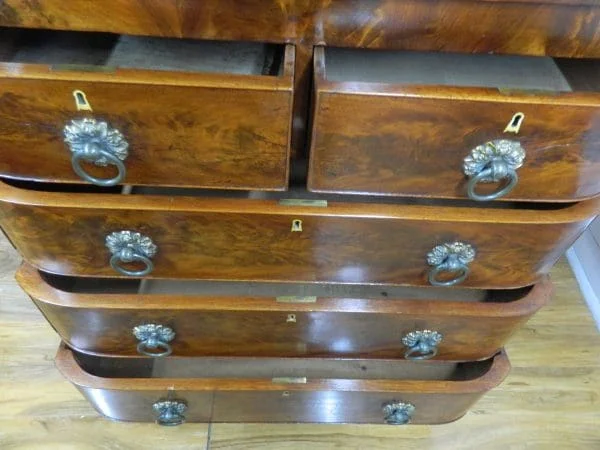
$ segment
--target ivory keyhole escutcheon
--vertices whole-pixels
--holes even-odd
[[[525,114],[521,112],[516,112],[513,116],[509,122],[504,130],[505,133],[511,133],[518,134],[525,118]]]
[[[294,314],[288,314],[287,317],[286,322],[289,323],[296,323],[296,315]]]
[[[302,220],[296,219],[295,218],[292,222],[291,232],[301,232],[303,231],[302,226]]]
[[[75,90],[74,92],[73,90],[73,96],[75,100],[75,106],[76,104],[77,111],[88,111],[92,112],[93,110],[91,105],[88,100],[86,95],[83,91],[79,90]]]

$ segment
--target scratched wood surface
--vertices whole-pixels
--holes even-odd
[[[507,347],[514,368],[505,383],[485,397],[460,421],[448,425],[395,427],[383,426],[309,425],[212,425],[190,424],[174,428],[162,428],[149,424],[129,424],[113,422],[99,418],[76,390],[60,377],[52,362],[59,340],[30,301],[13,280],[13,275],[21,260],[2,238],[0,245],[0,406],[0,448],[13,450],[50,449],[80,450],[95,449],[268,449],[278,450],[301,449],[432,449],[587,449],[600,447],[600,341],[600,336],[584,304],[570,270],[563,259],[552,272],[557,291],[554,300],[518,332]]]

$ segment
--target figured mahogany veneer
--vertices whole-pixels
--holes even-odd
[[[104,243],[106,236],[115,231],[134,230],[152,238],[158,248],[151,277],[164,278],[172,277],[213,280],[364,283],[428,285],[426,255],[437,245],[458,240],[471,244],[478,251],[464,286],[482,288],[511,288],[535,284],[541,274],[545,274],[586,227],[600,207],[600,200],[591,200],[546,211],[537,209],[477,208],[436,204],[373,204],[330,201],[327,208],[284,204],[275,200],[179,197],[168,195],[130,195],[53,193],[21,189],[2,183],[0,187],[0,225],[26,260],[39,269],[56,274],[107,277],[118,275],[109,266],[110,254]],[[302,232],[291,231],[295,220],[303,221]]]
[[[56,358],[58,368],[88,399],[101,414],[117,420],[138,421],[155,421],[156,416],[152,408],[153,403],[166,398],[183,401],[188,405],[184,416],[188,422],[311,422],[334,423],[384,423],[383,404],[393,400],[413,403],[416,409],[410,423],[419,424],[445,423],[458,419],[486,392],[499,384],[509,372],[510,365],[504,352],[487,361],[457,365],[436,361],[425,363],[383,360],[306,360],[306,372],[318,374],[300,384],[274,380],[264,377],[266,365],[278,376],[284,373],[291,364],[289,360],[266,360],[259,358],[226,358],[206,361],[173,357],[159,361],[146,358],[100,358],[78,354],[61,345]],[[293,376],[298,376],[301,371],[296,369]]]
[[[520,0],[511,2],[499,1],[429,0],[364,0],[360,1],[334,0],[108,0],[101,1],[77,0],[5,0],[0,3],[0,26],[80,30],[173,37],[293,43],[297,48],[293,129],[293,150],[296,155],[305,156],[304,141],[308,120],[306,115],[312,50],[314,44],[347,47],[383,48],[474,53],[503,53],[573,57],[600,57],[600,5],[597,0]]]
[[[483,293],[481,299],[473,300],[463,290],[464,302],[457,291],[452,300],[440,299],[440,290],[426,288],[419,299],[409,288],[403,292],[385,292],[386,297],[371,298],[358,295],[360,290],[350,297],[319,296],[314,302],[304,303],[299,299],[294,303],[279,302],[275,296],[257,296],[255,287],[248,287],[246,296],[228,294],[226,286],[222,286],[220,294],[206,293],[206,283],[195,285],[194,293],[123,293],[109,280],[92,283],[94,291],[54,287],[31,266],[24,264],[17,273],[17,280],[66,343],[79,351],[96,354],[129,356],[136,355],[137,341],[132,333],[133,327],[147,323],[156,323],[172,328],[177,336],[171,344],[175,356],[266,356],[273,357],[316,356],[401,358],[407,349],[400,341],[410,331],[430,329],[442,333],[443,337],[436,359],[463,361],[488,358],[497,352],[512,333],[549,300],[552,288],[547,277],[531,289]]]
[[[0,172],[4,176],[30,180],[60,182],[82,182],[71,166],[71,153],[64,141],[63,130],[72,120],[90,117],[107,123],[122,133],[129,144],[129,156],[124,163],[127,169],[124,183],[144,185],[190,186],[208,188],[286,190],[288,183],[290,136],[295,49],[289,44],[283,51],[280,74],[271,75],[227,73],[203,73],[190,71],[146,70],[134,68],[111,68],[100,64],[86,67],[12,62],[0,63]],[[98,167],[86,162],[85,168],[88,173],[101,178],[111,178],[116,175],[115,166]],[[181,64],[190,64],[203,58],[203,47],[186,43],[190,50]],[[77,90],[84,92],[94,111],[78,111],[73,92]],[[80,40],[93,42],[94,37],[79,36]],[[143,55],[129,55],[131,59],[143,60]],[[67,49],[62,59],[74,58]],[[41,44],[39,51],[43,59],[45,50]],[[224,58],[231,49],[223,48]],[[99,51],[92,46],[88,52]],[[121,54],[120,61],[129,56]],[[0,57],[3,62],[12,59]]]
[[[503,200],[540,201],[575,201],[600,194],[600,93],[548,91],[412,84],[375,83],[362,80],[330,81],[327,77],[327,50],[318,46],[315,50],[315,97],[309,180],[309,189],[318,192],[340,192],[383,195],[416,196],[443,198],[465,198],[468,179],[463,172],[463,160],[476,147],[489,141],[504,139],[520,142],[526,152],[525,163],[517,170],[519,183]],[[515,65],[514,79],[502,81],[517,83],[529,64],[535,67],[534,60],[504,60],[497,56],[496,61]],[[369,52],[339,52],[335,60],[355,56],[356,64],[369,64]],[[503,132],[516,113],[523,113],[524,120],[518,134]],[[488,193],[498,189],[498,183],[478,185],[477,192]],[[555,66],[559,81],[555,84],[570,87]],[[432,58],[426,56],[417,61],[426,69]],[[588,72],[593,78],[595,66],[590,63]],[[476,72],[471,82],[478,82]],[[574,91],[580,83],[573,83]],[[452,61],[450,56],[442,61]]]
[[[4,0],[0,5],[0,25],[7,26],[81,30],[179,37],[286,42],[305,44],[322,43],[334,46],[478,52],[514,53],[576,57],[600,56],[600,5],[597,0],[522,0],[515,2],[491,1],[347,0],[133,0],[106,0],[99,2],[84,0],[71,0],[68,4],[61,0]]]

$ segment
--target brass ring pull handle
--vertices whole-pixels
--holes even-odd
[[[154,267],[153,262],[147,257],[142,254],[134,252],[130,249],[124,249],[117,254],[115,254],[111,257],[110,262],[111,267],[120,274],[133,277],[142,277],[151,273]],[[136,262],[137,260],[143,263],[145,267],[139,270],[130,270],[120,266],[121,262],[126,263]]]
[[[126,174],[126,169],[124,164],[118,157],[113,154],[94,146],[86,146],[86,150],[79,152],[73,152],[71,160],[74,172],[84,180],[96,185],[106,187],[114,186],[123,182]],[[91,175],[85,171],[81,164],[82,160],[96,163],[102,158],[109,162],[108,163],[117,166],[118,173],[114,178],[108,179],[98,178]]]
[[[393,425],[404,425],[409,423],[416,409],[414,405],[411,403],[393,400],[383,405],[384,420],[386,424]]]
[[[441,342],[443,338],[442,334],[436,331],[428,330],[420,330],[416,331],[412,331],[403,337],[402,342],[407,348],[404,357],[408,360],[427,360],[436,356],[438,352],[438,346]]]
[[[137,344],[137,352],[144,356],[157,357],[163,357],[168,356],[172,353],[172,349],[170,345],[164,342],[160,341],[156,342],[153,346],[146,341],[143,341]],[[155,351],[157,349],[160,351]]]
[[[508,194],[518,183],[519,179],[516,170],[522,166],[525,158],[525,151],[518,141],[502,140],[494,140],[477,147],[464,159],[463,168],[464,174],[470,178],[467,187],[467,194],[470,199],[477,201],[488,201],[500,198]],[[498,189],[489,194],[477,194],[476,189],[479,183],[500,183]]]
[[[117,185],[124,181],[126,174],[126,168],[123,162],[127,157],[129,144],[118,130],[112,128],[105,122],[99,122],[91,118],[86,118],[79,120],[74,120],[64,128],[64,141],[69,147],[72,153],[71,161],[74,172],[82,179],[96,185],[105,187]],[[103,167],[114,164],[119,172],[115,177],[106,179],[92,176],[82,166],[82,160]]]
[[[115,271],[123,275],[133,277],[142,277],[151,273],[154,269],[154,265],[151,259],[157,252],[157,247],[150,238],[139,233],[127,230],[118,232],[114,232],[106,237],[106,245],[111,253],[110,264]],[[134,262],[140,262],[144,264],[144,268],[139,270],[131,270],[122,266],[123,263],[131,263]]]
[[[137,346],[138,353],[145,356],[156,357],[154,358],[169,356],[172,352],[172,348],[169,344],[175,337],[175,333],[171,328],[158,324],[146,324],[133,327],[133,334],[139,342]]]
[[[432,267],[428,273],[428,280],[431,285],[443,287],[453,286],[462,283],[466,278],[470,271],[469,265],[474,259],[476,255],[476,251],[471,245],[460,242],[453,242],[436,246],[427,256],[427,262]],[[448,280],[440,280],[439,275],[443,273],[455,273],[454,277]]]
[[[518,184],[518,174],[501,161],[496,161],[491,164],[492,167],[488,167],[477,174],[470,179],[467,185],[467,192],[470,199],[478,201],[491,201],[502,197],[509,193]],[[504,181],[497,190],[489,194],[478,194],[475,189],[480,182],[486,182],[484,181],[491,178],[497,181]],[[496,175],[498,173],[505,173],[505,175],[500,177]],[[501,166],[500,170],[494,169],[494,166]]]
[[[469,274],[469,267],[466,265],[459,262],[455,256],[451,256],[447,263],[436,266],[429,271],[428,278],[429,283],[434,286],[447,287],[457,285],[463,282]],[[438,275],[445,272],[451,272],[456,273],[456,276],[450,280],[442,281],[438,279]]]
[[[185,418],[184,413],[188,407],[185,402],[178,400],[162,400],[154,403],[153,405],[153,409],[157,417],[156,423],[162,426],[177,426],[185,423]]]

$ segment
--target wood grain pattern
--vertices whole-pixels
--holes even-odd
[[[185,401],[190,407],[186,413],[186,419],[191,422],[203,421],[222,422],[275,422],[382,423],[382,405],[387,401],[399,399],[413,403],[417,407],[411,423],[445,423],[460,418],[480,396],[500,383],[508,373],[510,366],[505,354],[500,352],[482,369],[474,369],[473,378],[428,380],[426,372],[440,362],[418,363],[403,362],[417,365],[423,373],[424,380],[370,379],[368,374],[362,379],[310,379],[304,384],[275,383],[270,379],[234,377],[228,378],[165,378],[145,377],[133,371],[131,378],[94,376],[80,366],[73,352],[64,346],[60,348],[56,358],[57,367],[67,379],[74,383],[98,410],[106,416],[122,420],[151,421],[155,419],[150,405],[170,392],[170,396]],[[108,365],[126,369],[128,362],[126,358],[107,360]],[[88,364],[89,368],[104,364],[102,357]],[[483,363],[466,363],[464,369]],[[104,367],[105,373],[111,373],[109,367]],[[254,362],[260,365],[260,358],[255,358]],[[168,365],[170,360],[163,360],[164,364]]]
[[[563,260],[551,271],[556,290],[554,300],[533,317],[528,324],[515,335],[508,345],[513,369],[504,383],[484,396],[462,420],[443,426],[422,426],[392,427],[384,425],[243,424],[213,424],[210,428],[205,424],[189,424],[174,428],[159,427],[149,423],[128,423],[108,421],[98,415],[84,398],[56,370],[53,360],[59,338],[12,277],[21,259],[12,247],[0,236],[0,359],[3,368],[0,372],[0,396],[3,407],[0,413],[0,446],[4,448],[58,450],[103,450],[107,448],[138,449],[156,449],[157,445],[174,449],[200,449],[301,450],[309,446],[314,449],[380,450],[425,448],[447,450],[481,449],[503,450],[508,447],[519,448],[525,441],[530,448],[541,449],[551,448],[584,449],[597,447],[600,443],[598,425],[598,399],[600,395],[600,362],[593,348],[600,344],[600,336],[582,299],[567,263]]]
[[[295,97],[293,115],[293,154],[297,157],[306,156],[305,137],[308,121],[306,102],[309,86],[306,75],[310,69],[310,50],[314,44],[348,47],[388,48],[416,50],[543,55],[570,57],[600,57],[600,10],[597,0],[520,0],[516,2],[444,0],[427,1],[415,0],[402,1],[388,0],[349,1],[343,0],[264,0],[259,2],[251,0],[106,0],[102,2],[91,2],[87,0],[72,0],[67,4],[61,0],[5,0],[0,3],[0,26],[98,31],[128,34],[191,38],[292,43],[298,46],[299,56],[296,64]],[[498,23],[497,16],[502,18],[502,27]]]
[[[513,301],[496,303],[492,301],[478,303],[389,297],[385,300],[350,298],[318,298],[316,303],[302,304],[278,303],[275,298],[240,297],[192,295],[98,293],[94,294],[74,293],[54,288],[45,282],[31,266],[23,265],[17,273],[17,280],[63,339],[72,347],[87,353],[131,356],[136,354],[137,341],[131,331],[135,326],[145,323],[158,323],[173,328],[177,337],[171,344],[176,356],[325,356],[401,358],[407,349],[401,342],[404,335],[414,330],[436,330],[444,335],[436,359],[467,361],[488,358],[498,352],[508,338],[548,301],[551,293],[550,281],[546,279],[527,293],[514,293]],[[288,321],[289,314],[296,316],[293,322]]]
[[[212,188],[281,190],[287,189],[293,81],[294,49],[288,45],[284,63],[285,71],[281,77],[225,74],[221,75],[140,71],[123,69],[114,73],[58,72],[48,66],[11,63],[0,64],[2,91],[0,95],[0,148],[4,149],[0,162],[0,172],[7,176],[40,181],[82,182],[71,167],[71,153],[63,140],[63,128],[72,120],[90,116],[105,121],[122,132],[130,145],[128,158],[125,162],[127,169],[126,183],[189,186]],[[93,113],[77,112],[73,98],[73,90],[83,90],[94,109]],[[110,178],[116,173],[115,167],[99,168],[87,163],[85,169],[94,176]]]
[[[57,371],[53,361],[59,338],[14,280],[14,273],[22,261],[19,256],[2,235],[0,243],[0,363],[2,368],[0,372],[0,405],[0,448],[11,448],[19,450],[97,450],[110,448],[129,449],[149,449],[161,446],[176,450],[205,449],[208,438],[208,426],[204,424],[189,424],[179,430],[175,430],[146,423],[123,424],[102,419],[83,397]]]
[[[271,200],[217,199],[159,196],[78,194],[76,198],[69,194],[28,191],[1,184],[0,225],[28,262],[40,269],[56,274],[108,277],[117,275],[109,265],[110,254],[105,246],[105,237],[113,231],[134,230],[152,238],[159,250],[154,259],[155,269],[150,276],[220,280],[328,282],[427,285],[426,254],[438,244],[460,240],[472,244],[479,252],[464,286],[483,288],[510,288],[534,284],[540,276],[548,272],[559,257],[585,228],[597,212],[600,200],[590,200],[552,211],[382,204],[332,203],[326,208],[283,205]],[[303,220],[302,233],[290,231],[293,220]]]
[[[267,0],[258,2],[250,0],[149,0],[107,0],[101,3],[84,0],[73,0],[67,4],[59,0],[4,0],[0,5],[0,24],[4,26],[103,31],[134,34],[215,39],[318,43],[335,46],[476,52],[515,53],[572,57],[596,57],[600,55],[599,45],[600,33],[599,29],[600,11],[597,0],[558,0],[506,2],[494,1],[417,1],[374,0],[360,1],[332,0]],[[498,26],[498,17],[502,17],[502,26]]]
[[[433,197],[440,198],[466,198],[467,179],[462,172],[463,159],[477,146],[496,139],[518,140],[526,151],[525,163],[518,171],[519,179],[518,186],[501,200],[548,201],[571,201],[592,197],[600,193],[600,93],[540,93],[504,92],[496,89],[339,82],[327,81],[326,74],[327,65],[322,47],[315,50],[316,87],[309,176],[309,189],[318,192],[348,192],[366,194]],[[526,115],[519,136],[503,133],[506,125],[517,111]],[[497,189],[497,183],[478,186],[478,192],[487,193]]]

